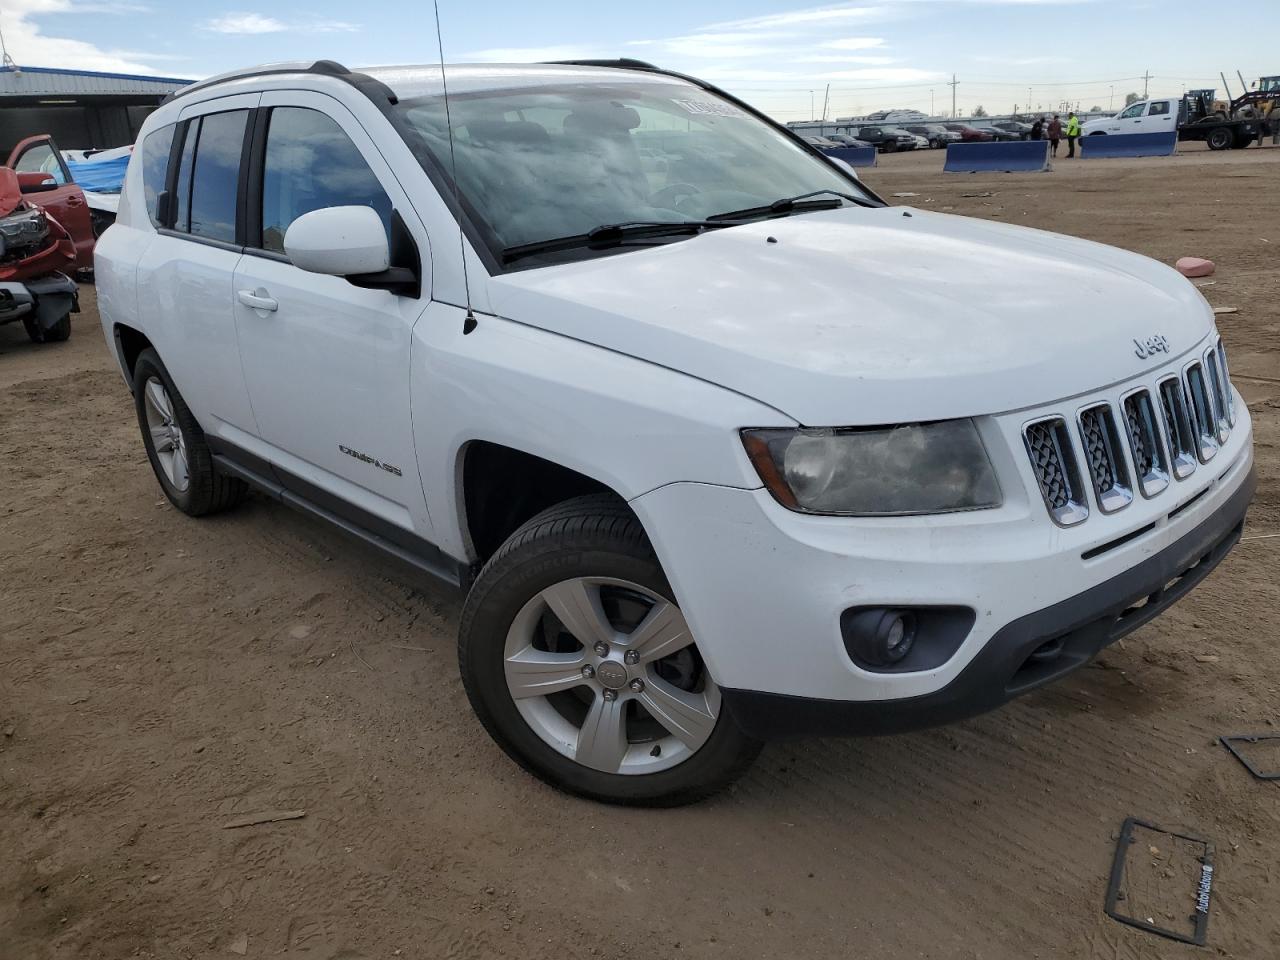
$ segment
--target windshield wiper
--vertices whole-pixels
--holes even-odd
[[[531,256],[585,247],[599,249],[621,246],[633,241],[685,235],[697,235],[707,230],[737,225],[735,220],[719,217],[713,220],[657,221],[635,221],[600,225],[583,234],[548,239],[507,247],[501,252],[502,260],[507,263]]]
[[[833,190],[821,189],[795,196],[782,198],[765,205],[710,215],[707,219],[715,221],[730,219],[735,220],[784,215],[795,212],[826,209],[833,209],[843,206],[844,200],[859,206],[866,206],[865,201],[853,195]]]

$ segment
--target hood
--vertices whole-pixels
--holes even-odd
[[[970,218],[901,208],[847,207],[713,231],[689,240],[589,260],[502,275],[490,281],[490,304],[496,314],[696,376],[765,403],[808,426],[883,424],[998,413],[1044,404],[1142,375],[1160,361],[1140,358],[1134,342],[1164,336],[1174,357],[1199,344],[1212,327],[1212,312],[1197,290],[1175,271],[1145,257],[1079,239]]]

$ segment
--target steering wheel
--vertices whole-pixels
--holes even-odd
[[[650,197],[650,202],[656,206],[675,207],[679,198],[696,195],[702,192],[700,188],[692,184],[680,182],[670,184],[658,191]]]

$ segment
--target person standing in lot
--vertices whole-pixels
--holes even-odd
[[[1030,135],[1032,140],[1038,141],[1043,139],[1043,118],[1037,117],[1035,121],[1033,122]]]
[[[1068,158],[1075,158],[1075,152],[1076,142],[1080,135],[1080,122],[1075,112],[1073,110],[1069,115],[1066,130],[1066,136],[1068,144]]]
[[[1051,156],[1056,158],[1057,151],[1062,134],[1062,126],[1060,118],[1058,114],[1054,114],[1053,118],[1048,125],[1047,134],[1050,144],[1050,150]]]

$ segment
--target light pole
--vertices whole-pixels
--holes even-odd
[[[1108,109],[1113,111],[1114,105],[1114,86],[1111,86],[1110,89],[1109,101],[1109,105]]]
[[[811,102],[811,112],[810,110],[811,120],[815,117],[814,110],[814,90],[810,90]]]
[[[931,105],[930,116],[936,116],[935,108],[934,103],[934,91],[932,88],[930,91]]]

